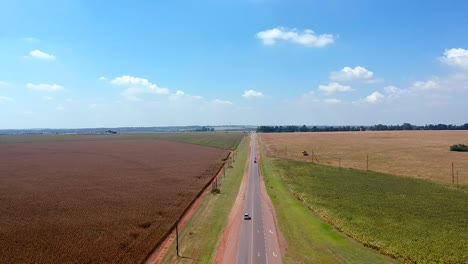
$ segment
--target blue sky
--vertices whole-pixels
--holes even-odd
[[[468,1],[287,1],[265,0],[214,1],[10,1],[0,2],[0,128],[46,128],[189,125],[225,125],[234,124],[267,125],[289,124],[326,125],[394,124],[408,122],[415,124],[444,123],[462,124],[467,122],[468,112]]]

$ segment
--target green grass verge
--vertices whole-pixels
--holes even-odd
[[[343,232],[370,247],[378,249],[382,253],[390,255],[406,263],[468,263],[468,191],[466,187],[458,188],[453,186],[406,177],[395,176],[381,173],[339,168],[296,161],[278,159],[267,162],[265,168],[272,196],[283,197],[284,193],[274,194],[276,189],[285,188],[310,209]],[[279,222],[283,223],[285,229],[291,227],[283,215]],[[285,208],[277,208],[277,212],[284,210],[290,214],[291,210]],[[274,203],[281,207],[283,203],[274,198]],[[301,234],[293,233],[289,240]],[[301,217],[301,223],[306,220]],[[304,234],[312,234],[308,231]]]
[[[235,161],[233,164],[233,168],[229,168],[226,172],[226,176],[219,179],[218,186],[220,190],[219,194],[210,193],[204,199],[194,214],[179,233],[180,248],[180,253],[182,257],[177,257],[176,254],[175,242],[170,246],[162,262],[163,263],[213,263],[217,247],[228,218],[230,212],[238,194],[244,171],[249,147],[250,137],[245,137],[239,145]]]
[[[0,143],[20,143],[43,142],[77,141],[90,141],[113,140],[140,139],[158,139],[178,142],[195,144],[205,146],[226,149],[235,149],[242,139],[246,134],[242,132],[185,132],[183,133],[133,133],[109,135],[107,134],[57,134],[19,135],[0,135]]]
[[[283,181],[281,171],[277,168],[274,160],[262,156],[261,165],[268,193],[275,208],[278,223],[281,231],[287,242],[287,248],[283,258],[283,263],[396,263],[396,261],[356,242],[342,234],[320,219],[295,197],[291,194],[289,186]]]

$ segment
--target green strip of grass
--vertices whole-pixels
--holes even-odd
[[[278,223],[281,231],[287,241],[287,249],[283,257],[283,263],[394,263],[396,261],[356,242],[347,237],[322,221],[315,215],[295,197],[290,193],[289,188],[282,179],[280,172],[275,165],[275,161],[269,158],[263,157],[261,162],[261,166],[263,173],[267,190],[275,208]]]
[[[406,263],[468,263],[468,192],[466,188],[457,188],[453,186],[405,177],[400,177],[386,174],[339,168],[296,161],[271,159],[266,168],[267,173],[276,185],[280,184],[279,177],[283,186],[309,208],[343,232],[370,247],[376,248],[381,252],[392,256]]]
[[[154,133],[153,136],[155,138],[166,140],[188,143],[205,146],[217,148],[228,149],[234,149],[238,146],[242,139],[246,134],[242,132],[196,132],[192,133]]]
[[[228,149],[235,149],[246,134],[242,132],[185,132],[183,133],[134,133],[114,134],[110,135],[106,134],[57,134],[59,135],[51,134],[23,135],[0,135],[0,143],[21,143],[44,142],[55,142],[78,141],[98,141],[115,140],[138,139],[158,139],[199,145],[217,148]]]
[[[210,193],[204,199],[194,214],[179,233],[180,249],[180,253],[182,257],[177,257],[176,254],[175,242],[170,246],[162,263],[212,263],[216,254],[216,250],[230,212],[238,194],[244,171],[249,147],[250,137],[245,137],[240,144],[237,151],[233,168],[227,169],[225,177],[221,176],[218,182],[218,186],[220,190],[219,194]]]

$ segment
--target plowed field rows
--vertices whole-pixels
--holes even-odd
[[[57,142],[51,142],[0,144],[0,263],[137,263],[143,260],[157,242],[171,227],[185,209],[215,174],[229,153],[225,150],[153,139],[132,140]]]

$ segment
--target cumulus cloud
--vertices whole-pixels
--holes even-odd
[[[204,97],[200,96],[196,96],[188,94],[182,91],[179,90],[175,93],[171,95],[171,99],[179,99],[183,98],[190,99],[201,99]]]
[[[326,98],[328,99],[324,99],[324,102],[328,104],[336,104],[341,103],[341,100],[334,98]]]
[[[139,96],[143,94],[169,94],[169,88],[163,88],[159,87],[155,84],[150,82],[147,79],[125,75],[124,76],[118,77],[109,82],[114,85],[119,86],[126,87],[123,93],[127,99],[136,101],[141,100]]]
[[[242,96],[242,97],[247,98],[260,98],[264,96],[262,92],[260,92],[253,90],[245,90]]]
[[[364,101],[368,103],[375,104],[382,101],[383,100],[385,96],[379,92],[377,91],[375,91],[364,99]]]
[[[414,82],[412,86],[411,85],[411,89],[425,91],[436,90],[440,88],[440,85],[438,80],[436,79],[432,79],[434,80],[424,81],[420,81]]]
[[[28,83],[27,82],[26,87],[33,90],[47,91],[51,92],[52,91],[58,91],[63,89],[64,87],[60,85],[56,84],[36,84]]]
[[[372,71],[370,71],[363,67],[359,66],[358,66],[354,68],[349,67],[345,67],[341,70],[340,71],[332,72],[329,77],[331,80],[338,81],[347,81],[362,80],[366,80],[368,81],[373,80],[374,74]]]
[[[214,99],[212,102],[215,104],[224,105],[232,105],[233,103],[231,101],[218,99]]]
[[[107,81],[107,78],[103,76],[102,76],[98,78],[98,80],[103,81]]]
[[[354,90],[350,87],[352,86],[342,85],[336,82],[331,82],[327,85],[319,85],[319,90],[328,94],[331,94],[337,92],[348,92]]]
[[[36,49],[36,50],[31,51],[30,54],[31,56],[36,58],[50,60],[54,60],[55,58],[55,56],[44,52]]]
[[[10,97],[4,96],[0,96],[0,103],[11,102],[13,102],[13,99]]]
[[[400,89],[395,86],[391,85],[384,87],[384,91],[389,94],[397,93]]]
[[[289,29],[282,27],[277,27],[275,28],[259,32],[255,36],[262,41],[264,45],[274,45],[278,41],[282,40],[287,41],[308,47],[323,47],[333,43],[335,39],[334,35],[328,34],[323,34],[317,35],[313,30],[307,29],[301,32],[296,29]]]
[[[453,48],[451,49],[446,49],[444,53],[444,56],[439,58],[442,62],[448,65],[466,70],[468,70],[468,50],[461,48]]]

